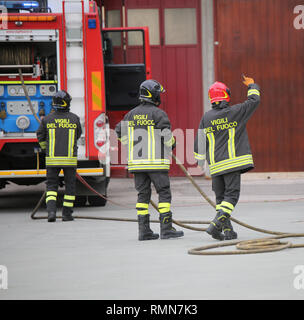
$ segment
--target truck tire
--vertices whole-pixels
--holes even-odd
[[[76,196],[75,203],[74,202],[75,207],[85,207],[87,199],[87,196],[83,196],[79,195],[80,196]]]
[[[107,200],[100,197],[96,195],[97,196],[88,196],[88,201],[90,205],[91,206],[95,207],[100,206],[105,206],[107,202]]]

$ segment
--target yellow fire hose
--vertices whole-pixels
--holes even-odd
[[[304,244],[299,244],[295,245],[289,242],[285,243],[280,242],[279,239],[283,238],[300,237],[304,237],[304,233],[287,233],[268,230],[263,229],[251,226],[236,219],[231,216],[231,221],[251,230],[263,233],[277,235],[274,237],[257,239],[245,241],[230,241],[222,243],[222,242],[216,244],[199,247],[191,249],[187,252],[190,254],[197,255],[220,255],[243,254],[247,254],[268,252],[272,252],[282,250],[288,248],[297,248],[304,247]],[[192,185],[196,188],[206,201],[215,209],[216,205],[201,189],[186,169],[173,153],[172,156],[181,169],[185,174],[187,178],[191,181]],[[235,245],[238,250],[228,251],[206,251],[208,250],[217,248],[222,247],[231,246]]]
[[[195,255],[225,255],[246,254],[272,252],[282,250],[288,248],[300,248],[304,247],[304,244],[293,244],[290,242],[280,242],[279,239],[288,238],[304,237],[304,233],[289,233],[267,230],[251,226],[236,219],[231,216],[231,221],[251,230],[263,233],[275,235],[274,237],[254,239],[255,240],[241,241],[228,241],[199,247],[188,250],[188,254]],[[172,157],[195,188],[208,203],[215,209],[216,205],[202,190],[177,157],[172,152]],[[206,231],[206,228],[198,228],[188,225],[191,224],[210,224],[210,221],[180,221],[172,220],[175,224],[184,228],[196,231]],[[116,221],[137,222],[137,219],[130,219],[106,217],[74,216],[77,219],[84,219],[105,220]],[[19,69],[20,80],[31,110],[37,121],[40,123],[41,121],[37,115],[36,115],[25,85],[21,69]],[[77,173],[76,175],[77,179],[93,192],[99,196],[116,205],[122,206],[107,198],[95,190]],[[30,215],[32,219],[45,219],[48,217],[36,217],[35,215],[44,200],[46,195],[46,190]],[[233,246],[234,244],[238,250],[222,251],[209,251],[210,249],[214,249],[222,247]],[[151,200],[150,203],[158,213],[158,206]],[[159,223],[159,220],[152,220],[151,223]],[[39,154],[37,153],[37,159],[39,159]]]
[[[40,123],[41,121],[37,115],[36,114],[30,99],[26,86],[24,82],[23,75],[20,67],[18,70],[19,71],[19,75],[21,82],[22,87],[24,92],[29,105],[30,109],[36,120]]]

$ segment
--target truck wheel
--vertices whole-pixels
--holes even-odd
[[[91,207],[92,206],[105,206],[107,202],[107,200],[100,197],[96,195],[97,196],[88,196],[88,201]]]
[[[4,189],[6,186],[6,184],[8,184],[6,180],[2,179],[0,179],[0,189]]]
[[[76,196],[75,203],[74,202],[75,207],[85,207],[87,199],[87,196]]]

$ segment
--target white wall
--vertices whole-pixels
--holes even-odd
[[[203,92],[204,96],[203,100],[204,108],[204,112],[205,112],[211,109],[211,105],[208,96],[208,91],[209,87],[215,82],[214,75],[214,33],[213,4],[213,0],[201,0],[201,6],[202,14],[201,12],[202,20],[202,53],[203,69],[202,73],[203,77]]]
[[[209,87],[213,84],[215,80],[214,70],[214,30],[213,7],[213,0],[201,0],[201,8],[202,30],[202,61],[203,69],[202,73],[203,81],[203,103],[204,113],[211,109],[211,104],[208,97],[208,91]],[[207,162],[204,163],[206,164],[205,171],[205,176],[210,177],[210,172],[208,167]]]
[[[62,1],[64,0],[48,0],[48,7],[50,7],[53,13],[57,13],[62,12]],[[89,10],[89,0],[84,0],[84,4],[85,12],[88,12]],[[71,1],[78,1],[76,0],[65,0],[66,2]],[[77,0],[79,1],[81,0]]]

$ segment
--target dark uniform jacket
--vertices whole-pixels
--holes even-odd
[[[246,172],[255,167],[254,164],[246,129],[246,124],[258,106],[260,101],[259,85],[255,84],[251,84],[248,88],[248,99],[243,103],[235,105],[230,107],[228,103],[224,101],[205,114],[200,123],[198,133],[195,141],[194,154],[195,158],[199,161],[206,158],[209,166],[211,176],[216,176],[236,171]],[[206,142],[205,150],[201,145]]]
[[[42,119],[40,126],[36,132],[38,141],[40,145],[46,151],[46,166],[61,167],[77,167],[77,141],[82,132],[79,117],[73,113],[69,112],[64,112],[56,111],[51,113]]]
[[[169,157],[171,148],[175,143],[175,140],[172,134],[170,121],[166,113],[154,105],[146,102],[139,105],[126,114],[123,120],[115,128],[118,138],[123,144],[127,145],[128,153],[128,170],[131,172],[167,171],[170,169],[170,161]]]

